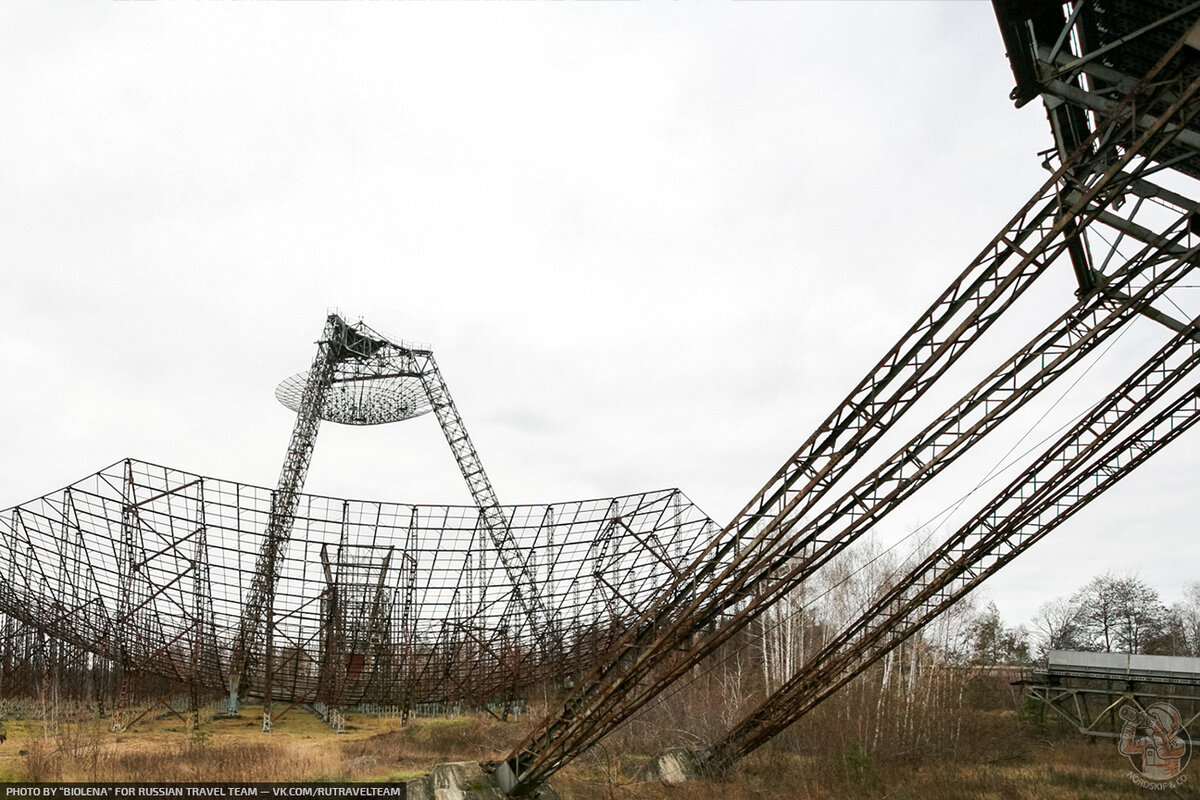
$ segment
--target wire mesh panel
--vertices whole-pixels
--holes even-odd
[[[242,694],[261,694],[267,652],[271,652],[274,700],[409,707],[419,703],[486,703],[545,681],[565,680],[592,665],[644,605],[690,561],[713,532],[714,524],[676,489],[550,505],[501,507],[517,554],[536,577],[544,619],[513,613],[518,594],[476,507],[401,504],[301,495],[288,548],[282,559],[271,612],[272,648],[259,645],[242,680]],[[127,459],[56,492],[0,512],[0,615],[124,672],[157,675],[221,690],[229,677],[231,650],[248,597],[271,510],[272,491]]]

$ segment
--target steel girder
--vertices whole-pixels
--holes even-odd
[[[1193,322],[1150,358],[1045,451],[983,509],[879,597],[864,612],[830,640],[783,685],[743,719],[705,756],[709,768],[718,772],[761,745],[801,718],[829,695],[915,633],[953,603],[1098,496],[1195,423],[1200,412],[1200,383],[1189,387],[1172,401],[1169,396],[1200,366],[1200,344],[1196,337],[1200,322]],[[1125,430],[1148,415],[1149,419],[1130,435],[1112,445]]]
[[[329,315],[308,378],[272,503],[267,529],[241,625],[234,646],[229,675],[230,713],[236,712],[241,681],[253,652],[260,641],[265,642],[265,671],[263,733],[272,730],[271,714],[273,653],[274,594],[279,578],[277,567],[290,535],[297,505],[311,459],[324,405],[338,361],[356,353],[347,336],[347,326],[335,315]]]
[[[481,525],[502,564],[513,593],[502,621],[483,646],[498,654],[505,650],[499,641],[510,627],[516,635],[524,628],[542,626],[548,618],[524,554],[516,546],[492,485],[435,361],[431,351],[389,341],[363,325],[349,326],[336,315],[330,315],[297,405],[297,418],[272,505],[266,534],[233,652],[229,679],[230,709],[235,711],[240,683],[259,641],[264,642],[263,733],[272,729],[271,704],[274,691],[274,592],[279,579],[277,566],[286,547],[320,422],[325,415],[342,422],[361,418],[355,410],[327,402],[335,382],[353,382],[358,390],[376,380],[417,379],[437,419],[479,513]],[[374,398],[368,395],[363,402],[386,402],[388,412],[407,416],[420,409],[400,409],[394,397],[384,395]],[[339,366],[352,362],[364,365],[362,371],[340,377]],[[363,414],[364,422],[373,421],[370,414]],[[306,643],[296,642],[292,645],[299,649]]]
[[[1085,230],[1138,179],[1152,171],[1151,162],[1197,115],[1200,80],[1185,81],[1176,57],[1185,44],[1183,38],[1166,51],[1145,77],[1117,103],[1047,182],[797,452],[706,549],[681,580],[672,583],[619,642],[611,659],[597,669],[495,770],[511,794],[528,793],[576,755],[584,751],[751,620],[773,600],[803,579],[817,562],[796,566],[781,580],[778,571],[799,552],[828,559],[852,540],[847,534],[823,541],[807,537],[818,529],[809,524],[793,534],[792,528],[878,439],[1015,300],[1058,255],[1067,252]],[[851,491],[841,509],[873,524],[890,506],[863,502]],[[1146,104],[1164,109],[1152,126],[1143,130],[1135,109]],[[915,477],[932,470],[906,455],[901,460],[918,466]],[[986,430],[984,425],[971,430],[953,429],[955,438]],[[1111,140],[1133,144],[1114,152],[1105,144]],[[1145,308],[1136,301],[1127,308]],[[1097,302],[1092,292],[1084,300]]]

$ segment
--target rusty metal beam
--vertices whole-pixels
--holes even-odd
[[[681,664],[693,664],[751,620],[767,604],[756,599],[764,590],[771,595],[776,572],[785,559],[808,545],[788,531],[865,452],[1019,295],[1021,290],[1061,253],[1129,183],[1127,168],[1136,180],[1151,160],[1197,112],[1198,80],[1170,93],[1174,99],[1151,128],[1140,130],[1128,113],[1141,102],[1165,92],[1161,73],[1184,44],[1181,40],[1157,64],[1130,95],[1126,95],[985,250],[722,533],[688,571],[689,579],[672,585],[619,642],[612,660],[595,670],[495,771],[505,789],[516,796],[530,791],[621,722],[682,673],[666,666],[685,643],[691,645]],[[1062,183],[1083,181],[1080,196],[1063,211]],[[1108,136],[1136,143],[1118,155],[1098,147]],[[842,536],[812,552],[830,557],[851,540]],[[858,498],[851,492],[853,503],[840,509],[851,514]],[[720,634],[696,636],[713,625]]]
[[[718,770],[761,745],[800,718],[833,691],[937,616],[942,610],[1146,460],[1152,454],[1195,423],[1200,386],[1193,387],[1117,445],[1105,450],[1113,441],[1193,374],[1200,363],[1200,342],[1195,335],[1200,326],[1195,321],[1152,356],[1045,451],[986,506],[842,630],[784,684],[738,724],[714,747],[706,760]]]

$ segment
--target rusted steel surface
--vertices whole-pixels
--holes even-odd
[[[935,303],[699,557],[619,641],[611,659],[597,668],[498,768],[509,772],[514,795],[531,790],[630,716],[820,567],[1024,402],[1180,279],[1191,268],[1190,207],[1132,259],[1091,281],[1077,304],[1054,325],[856,486],[819,510],[828,492],[900,416],[904,414],[1053,261],[1070,254],[1082,235],[1139,181],[1153,173],[1180,134],[1195,122],[1200,82],[1181,53],[1187,36],[1173,42],[1062,160],[1052,176]],[[1138,109],[1156,108],[1158,116],[1145,128]],[[1125,287],[1136,296],[1129,302],[1113,304]]]

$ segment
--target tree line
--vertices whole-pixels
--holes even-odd
[[[1045,659],[1050,650],[1064,650],[1200,657],[1200,581],[1187,583],[1181,599],[1169,605],[1162,600],[1157,590],[1136,576],[1106,573],[1091,579],[1070,596],[1060,597],[1043,604],[1027,626],[1005,626],[994,603],[979,613],[972,624],[970,661],[979,664],[1022,664]]]

